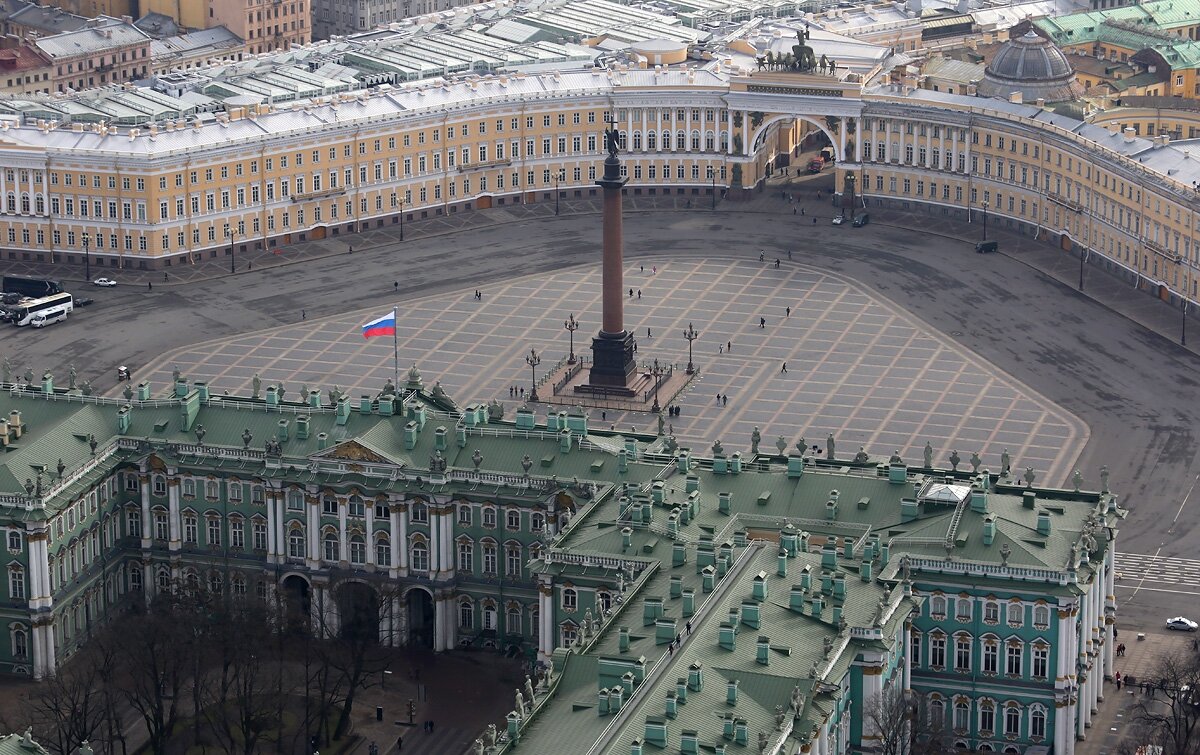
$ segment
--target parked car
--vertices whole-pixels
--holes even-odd
[[[113,287],[117,285],[116,281],[112,279],[104,277],[94,279],[93,285],[104,287]]]
[[[1171,618],[1166,621],[1166,628],[1172,630],[1194,632],[1200,627],[1197,622],[1181,616]]]
[[[998,242],[993,240],[994,241],[985,241],[976,244],[975,249],[976,253],[993,253],[998,251]]]
[[[842,225],[845,221],[845,217],[841,215],[837,215],[832,220],[832,225]]]
[[[82,297],[78,297],[74,299],[74,305],[78,307],[87,306],[93,304],[94,300],[90,298]]]
[[[852,225],[855,227],[863,227],[869,223],[869,214],[863,213],[854,218]]]

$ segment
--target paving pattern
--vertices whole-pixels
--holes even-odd
[[[1118,553],[1115,558],[1115,568],[1119,578],[1116,587],[1138,591],[1142,590],[1190,595],[1200,595],[1200,560],[1132,553]]]
[[[870,296],[852,282],[806,266],[783,262],[710,258],[704,261],[653,259],[627,266],[626,324],[637,335],[639,360],[660,359],[681,366],[687,362],[687,343],[681,335],[690,322],[702,333],[693,350],[701,374],[676,401],[683,412],[671,424],[680,443],[705,448],[718,437],[730,448],[748,448],[753,427],[761,428],[764,451],[772,449],[779,434],[794,443],[801,437],[823,450],[826,434],[835,433],[839,456],[851,456],[863,445],[871,455],[888,456],[893,450],[919,464],[926,439],[935,447],[935,464],[944,465],[952,447],[966,461],[975,450],[994,471],[1002,449],[1009,448],[1015,468],[1034,467],[1040,483],[1064,484],[1089,433],[1083,422],[926,328],[893,305]],[[498,398],[512,408],[509,387],[530,387],[530,369],[523,358],[533,346],[544,355],[538,376],[568,352],[568,334],[561,326],[569,311],[582,323],[575,337],[576,352],[586,354],[600,318],[599,267],[586,265],[548,276],[516,278],[488,286],[479,302],[472,289],[400,302],[399,355],[401,377],[416,362],[428,386],[436,379],[461,403]],[[266,386],[283,381],[293,400],[303,384],[313,388],[340,385],[352,397],[375,392],[393,372],[392,338],[362,339],[360,325],[386,311],[370,310],[253,333],[174,351],[142,370],[160,393],[176,364],[189,379],[206,379],[215,390],[247,393],[256,372]],[[606,411],[603,422],[650,432],[656,423],[651,415]],[[716,394],[728,394],[728,404],[717,405]]]

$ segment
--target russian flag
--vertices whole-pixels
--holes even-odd
[[[394,309],[393,311],[362,326],[362,330],[364,338],[368,338],[379,336],[396,335],[396,313]]]

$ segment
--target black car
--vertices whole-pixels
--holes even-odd
[[[94,303],[94,299],[84,297],[82,298],[75,298],[74,301],[75,306],[79,306],[81,307],[90,305]]]
[[[862,227],[868,224],[870,219],[868,213],[862,213],[854,218],[852,224],[855,227]]]
[[[998,251],[998,241],[985,241],[976,244],[975,249],[976,253],[993,253]]]

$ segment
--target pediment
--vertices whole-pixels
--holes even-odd
[[[311,456],[312,459],[335,460],[362,463],[387,464],[395,464],[396,462],[357,440],[348,440]]]

